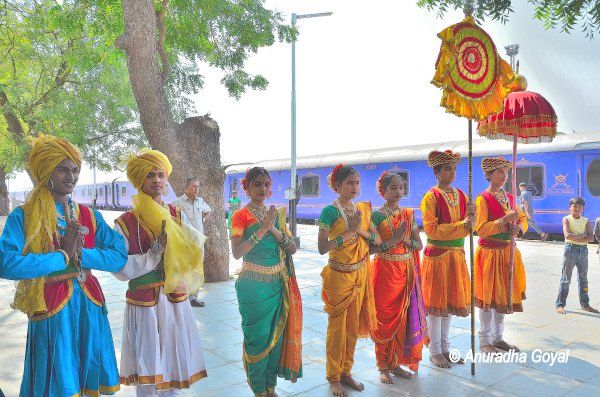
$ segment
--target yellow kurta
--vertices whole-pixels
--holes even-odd
[[[481,195],[476,198],[477,216],[475,228],[480,238],[491,242],[495,247],[484,247],[481,240],[476,250],[475,255],[474,277],[475,281],[475,305],[487,311],[492,308],[501,313],[511,313],[508,309],[509,273],[510,253],[510,238],[499,222],[490,220],[487,202]],[[522,302],[525,298],[526,282],[526,275],[520,251],[515,246],[514,257],[514,269],[512,299],[513,305],[512,312],[523,312]],[[519,207],[519,223],[525,232],[527,229],[527,218]],[[511,210],[504,209],[505,214]]]
[[[429,314],[436,316],[445,316],[449,314],[468,316],[471,297],[470,292],[470,279],[465,258],[464,247],[449,247],[436,242],[446,242],[463,238],[469,234],[469,230],[464,227],[465,223],[460,214],[460,206],[453,206],[446,202],[450,211],[451,223],[440,223],[437,213],[437,197],[429,190],[424,196],[421,203],[424,230],[428,238],[428,242],[424,252],[421,268],[423,300]]]
[[[374,328],[376,323],[372,284],[371,267],[368,244],[361,236],[356,239],[347,241],[340,247],[330,251],[328,265],[322,270],[322,298],[325,304],[325,310],[328,314],[328,323],[326,343],[326,376],[329,381],[339,381],[343,375],[349,375],[353,366],[355,345],[358,337],[367,337]],[[321,223],[321,228],[328,228],[330,241],[346,231],[346,225],[343,217],[338,217],[331,226]],[[356,204],[362,215],[362,230],[369,230],[371,223],[371,207],[369,202]],[[331,207],[326,207],[324,211],[331,210]]]

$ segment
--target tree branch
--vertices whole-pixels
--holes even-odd
[[[40,98],[28,106],[25,110],[23,114],[26,115],[30,114],[36,107],[45,102],[50,94],[55,90],[63,86],[67,80],[67,78],[71,70],[68,66],[66,60],[63,60],[58,69],[54,79],[54,83],[40,96]]]
[[[12,138],[15,143],[19,143],[23,141],[25,137],[24,131],[22,126],[18,118],[10,104],[7,97],[6,92],[0,91],[0,108],[2,108],[2,113],[7,122],[8,130],[11,134]]]
[[[166,33],[166,29],[164,23],[164,17],[169,5],[169,0],[162,0],[162,6],[160,10],[156,12],[156,23],[159,35],[157,46],[158,52],[160,56],[162,65],[161,77],[164,84],[168,76],[169,70],[169,64],[168,59],[165,48]]]

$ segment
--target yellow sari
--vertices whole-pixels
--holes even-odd
[[[327,379],[331,381],[339,381],[343,375],[349,375],[353,365],[353,359],[356,342],[359,337],[369,337],[376,324],[376,316],[372,280],[372,270],[369,255],[369,244],[361,237],[357,237],[330,251],[328,264],[321,273],[323,283],[322,290],[322,298],[325,304],[325,309],[329,317],[326,344],[326,352],[327,360],[326,369]],[[320,228],[329,230],[329,240],[335,239],[347,230],[347,223],[341,211],[332,205],[323,209]],[[355,204],[362,215],[361,229],[368,231],[371,227],[371,206],[369,202],[360,202]]]

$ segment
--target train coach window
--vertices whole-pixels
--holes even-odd
[[[127,189],[124,185],[121,189],[121,194],[122,196],[126,196],[127,190]]]
[[[103,188],[101,187],[97,189],[97,195],[99,196],[103,196]]]
[[[320,179],[318,175],[307,175],[302,177],[301,182],[301,193],[303,197],[318,197],[320,193]]]
[[[531,192],[532,196],[536,197],[540,197],[544,195],[545,187],[544,166],[517,166],[517,186],[521,183],[526,183],[527,187],[527,190]],[[509,170],[509,175],[507,180],[506,189],[507,191],[511,191],[512,187],[512,171]]]
[[[596,197],[600,196],[600,159],[594,159],[590,164],[587,170],[586,175],[586,184],[589,191],[592,195]]]

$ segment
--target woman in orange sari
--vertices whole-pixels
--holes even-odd
[[[374,336],[377,365],[381,373],[380,378],[382,383],[393,383],[390,371],[395,375],[410,379],[412,374],[399,366],[404,365],[416,372],[422,357],[422,348],[424,343],[428,343],[426,320],[426,313],[421,295],[419,268],[419,252],[422,248],[418,227],[415,221],[413,210],[399,207],[398,203],[404,193],[404,184],[399,174],[385,171],[377,181],[377,190],[386,201],[382,207],[373,213],[372,220],[384,242],[373,250],[377,252],[374,261],[374,293],[377,318],[377,326]]]
[[[369,258],[369,244],[379,245],[381,241],[371,222],[371,206],[369,202],[351,202],[359,195],[360,178],[355,168],[339,163],[328,177],[328,185],[340,196],[332,205],[326,206],[321,213],[318,240],[318,248],[321,255],[329,253],[328,265],[322,270],[322,297],[328,317],[328,324],[326,344],[326,374],[334,396],[347,396],[342,383],[358,391],[364,390],[364,385],[353,378],[350,372],[353,366],[355,348],[358,337],[366,337],[370,335],[376,323],[372,284],[371,266]]]
[[[481,166],[490,185],[476,200],[477,210],[477,219],[475,227],[479,237],[475,258],[474,276],[475,280],[475,304],[479,309],[480,326],[479,337],[482,351],[493,354],[499,353],[499,349],[505,351],[520,351],[517,347],[503,340],[504,314],[523,311],[522,302],[525,298],[526,280],[525,270],[520,252],[515,246],[514,253],[514,269],[512,295],[512,308],[509,304],[509,292],[510,279],[509,272],[511,233],[516,236],[519,230],[526,231],[528,226],[525,214],[520,210],[514,212],[514,197],[503,189],[508,177],[507,171],[511,166],[510,162],[501,157],[495,158],[484,158]]]
[[[464,317],[468,316],[471,299],[470,288],[470,279],[464,254],[464,239],[468,234],[474,219],[474,206],[468,203],[467,196],[460,190],[451,186],[456,177],[456,167],[461,155],[448,150],[443,152],[433,150],[428,156],[428,165],[432,167],[438,183],[425,194],[421,203],[424,230],[427,236],[427,245],[424,251],[421,273],[422,279],[422,288],[425,305],[428,312],[427,323],[430,340],[429,348],[431,361],[439,367],[448,369],[451,365],[449,352],[450,348],[449,331],[452,314]],[[456,362],[462,364],[463,360]]]

